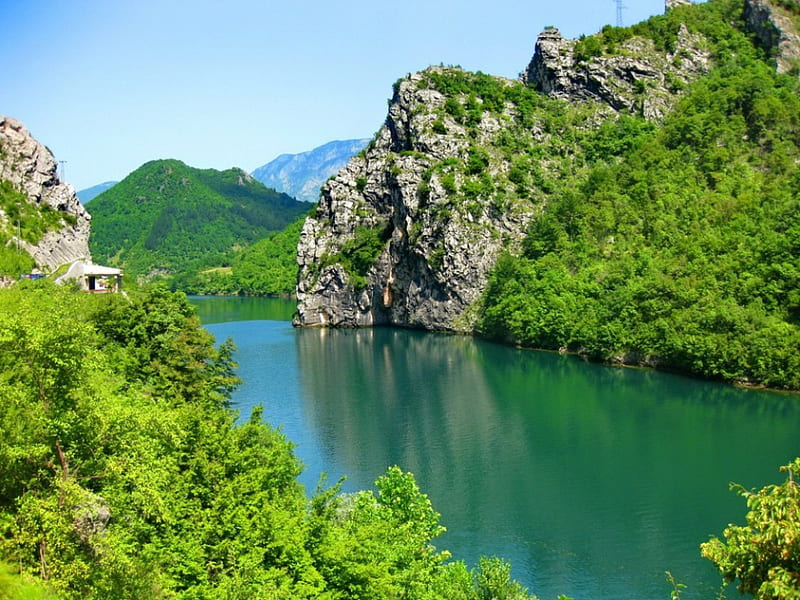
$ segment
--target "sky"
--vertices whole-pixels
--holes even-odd
[[[0,0],[0,114],[18,119],[63,162],[64,179],[79,190],[110,180],[120,180],[150,159],[177,158],[194,167],[224,169],[236,166],[250,172],[281,154],[308,151],[329,141],[371,137],[383,123],[394,80],[434,64],[459,65],[468,70],[515,78],[528,66],[538,33],[547,26],[557,26],[566,38],[595,33],[605,24],[616,24],[615,0],[304,0]],[[624,25],[632,24],[664,11],[664,0],[625,0]]]

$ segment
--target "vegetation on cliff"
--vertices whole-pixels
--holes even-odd
[[[0,276],[15,278],[23,273],[30,272],[35,264],[31,256],[26,252],[21,250],[13,240],[18,237],[30,241],[36,241],[36,233],[46,227],[46,223],[43,219],[33,218],[32,211],[23,194],[15,190],[12,184],[6,181],[0,181],[0,210],[5,215],[0,232]],[[25,222],[26,238],[21,233],[23,220]]]
[[[79,202],[70,186],[60,181],[57,174],[55,158],[47,147],[38,142],[18,120],[0,115],[0,277],[13,279],[38,267],[47,272],[51,272],[60,266],[88,256],[89,217]]]
[[[727,7],[717,20],[708,19],[705,30],[722,60],[714,70],[691,86],[664,123],[644,134],[641,126],[628,133],[616,126],[613,143],[624,150],[617,158],[603,152],[573,176],[556,181],[541,214],[531,222],[522,253],[501,258],[483,300],[481,331],[530,346],[578,351],[600,360],[654,364],[723,379],[799,389],[800,381],[800,249],[800,169],[800,104],[797,78],[778,74],[743,34],[733,27],[722,28],[722,17],[738,15],[731,2],[713,1],[694,10],[712,14]]]
[[[160,160],[147,163],[110,189],[93,199],[91,205],[93,218],[90,246],[93,255],[98,262],[124,268],[131,275],[192,273],[223,264],[233,250],[249,245],[272,232],[282,230],[307,210],[307,205],[268,188],[237,168],[224,171],[194,169],[177,160]]]
[[[229,395],[237,382],[228,342],[216,348],[183,295],[155,287],[127,300],[117,295],[93,296],[73,293],[48,283],[35,282],[0,291],[0,525],[0,558],[13,568],[0,565],[1,597],[116,598],[400,598],[527,598],[525,591],[510,578],[508,565],[496,559],[484,559],[473,572],[430,543],[442,530],[438,515],[410,475],[393,466],[376,483],[376,490],[342,495],[337,486],[320,488],[310,499],[296,480],[301,468],[285,436],[262,422],[259,409],[237,426]]]
[[[800,390],[800,144],[800,88],[796,74],[777,74],[771,54],[758,46],[745,26],[740,0],[710,0],[704,4],[681,6],[631,28],[610,28],[578,42],[576,51],[586,57],[623,55],[635,65],[650,59],[634,52],[669,52],[676,64],[684,60],[679,39],[691,40],[691,50],[708,56],[707,70],[693,71],[694,80],[664,81],[668,89],[650,90],[650,79],[630,87],[642,102],[620,112],[600,99],[553,98],[521,83],[451,68],[434,68],[397,82],[386,128],[363,154],[363,166],[339,178],[310,233],[318,238],[301,246],[301,314],[311,325],[323,311],[332,323],[343,322],[337,307],[322,306],[331,297],[343,305],[342,315],[372,313],[354,323],[388,323],[475,332],[526,346],[573,351],[601,361],[658,366],[734,382]],[[358,274],[348,260],[348,242],[360,228],[379,225],[390,219],[393,237]],[[644,102],[652,92],[669,99],[663,117],[645,119]],[[334,289],[340,280],[324,270],[334,256],[346,277],[345,290]],[[359,306],[362,297],[400,299],[394,304]],[[615,89],[613,71],[592,74],[604,78],[604,89]],[[387,208],[385,198],[402,198],[403,204]],[[403,309],[423,305],[414,315]],[[624,45],[637,37],[647,43]],[[416,181],[416,198],[407,188]]]

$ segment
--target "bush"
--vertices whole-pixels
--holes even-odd
[[[800,597],[800,483],[795,479],[800,473],[800,457],[792,463],[781,468],[788,476],[785,482],[779,485],[769,485],[756,492],[750,492],[739,486],[732,486],[746,500],[749,510],[746,516],[747,526],[730,525],[723,533],[725,541],[715,538],[701,545],[702,555],[715,563],[727,582],[739,581],[738,590],[744,594],[750,594],[758,600],[795,600]]]

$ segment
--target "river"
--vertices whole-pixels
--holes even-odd
[[[482,555],[498,555],[512,562],[512,575],[543,600],[554,600],[561,593],[579,600],[668,599],[665,570],[687,586],[683,599],[715,598],[721,581],[712,564],[699,556],[699,544],[731,523],[744,523],[745,502],[727,489],[732,481],[751,489],[783,480],[777,468],[800,455],[800,400],[799,396],[749,390],[649,370],[616,368],[588,363],[571,356],[516,349],[466,337],[382,328],[367,330],[294,330],[289,322],[294,306],[285,300],[244,298],[193,298],[203,323],[220,341],[230,336],[238,346],[236,357],[243,383],[233,400],[244,419],[254,405],[263,404],[265,420],[284,431],[306,468],[300,480],[312,492],[324,471],[331,483],[346,475],[345,490],[367,489],[392,464],[414,473],[422,490],[428,494],[448,531],[433,543],[472,565]]]

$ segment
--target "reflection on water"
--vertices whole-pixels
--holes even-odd
[[[358,487],[367,485],[391,463],[414,472],[450,531],[441,542],[471,562],[486,552],[509,557],[520,577],[541,597],[556,597],[560,592],[577,598],[666,597],[665,569],[692,587],[685,597],[710,597],[720,584],[712,565],[699,557],[699,544],[731,522],[743,520],[744,504],[727,490],[730,480],[753,486],[780,479],[776,470],[800,451],[796,433],[800,415],[797,398],[743,390],[649,371],[607,368],[556,354],[522,351],[467,338],[385,329],[362,331],[298,331],[296,337],[305,412],[340,470],[358,475]]]
[[[263,320],[290,321],[295,311],[295,302],[282,298],[244,297],[234,296],[190,296],[189,300],[196,307],[198,315],[204,325],[217,323],[252,320]]]
[[[234,398],[246,418],[253,404],[264,403],[266,420],[283,428],[306,467],[302,482],[312,489],[323,470],[334,480],[347,474],[346,490],[368,487],[392,463],[414,472],[449,530],[438,544],[471,563],[481,554],[501,555],[512,560],[515,575],[543,600],[563,594],[582,599],[668,598],[665,569],[690,586],[683,598],[713,598],[720,582],[711,564],[699,557],[699,544],[731,522],[743,522],[745,504],[727,490],[732,480],[751,488],[781,479],[777,467],[800,454],[798,397],[748,391],[651,371],[609,368],[554,354],[523,351],[468,338],[389,329],[357,330],[293,330],[288,322],[262,321],[220,323],[208,327],[220,339],[231,336],[239,347],[240,374],[246,383]]]

